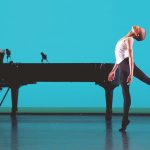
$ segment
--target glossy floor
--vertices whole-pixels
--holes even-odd
[[[15,118],[12,118],[8,115],[0,115],[0,150],[143,150],[150,150],[150,116],[130,116],[131,123],[128,128],[126,133],[121,133],[117,130],[120,128],[121,120],[121,116],[113,116],[112,123],[106,122],[103,115],[19,115]]]

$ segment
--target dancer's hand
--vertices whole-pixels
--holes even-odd
[[[127,85],[130,85],[132,81],[133,75],[131,74],[130,73],[127,79]]]
[[[111,71],[108,76],[108,81],[110,81],[114,80],[115,76],[115,71]]]

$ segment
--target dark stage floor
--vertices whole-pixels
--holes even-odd
[[[103,115],[19,115],[15,118],[12,119],[9,115],[0,115],[0,150],[143,150],[150,150],[150,116],[130,116],[131,123],[128,128],[126,133],[121,133],[117,130],[120,128],[121,120],[121,116],[113,116],[112,123],[108,122],[106,123]]]

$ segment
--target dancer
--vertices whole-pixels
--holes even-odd
[[[141,41],[145,39],[146,33],[145,29],[140,27],[141,26],[132,26],[131,31],[126,35],[119,40],[116,45],[115,50],[116,62],[113,68],[109,74],[108,77],[108,81],[110,81],[114,80],[116,70],[119,69],[119,75],[120,83],[122,88],[122,92],[124,100],[124,105],[122,123],[122,127],[118,130],[121,131],[125,131],[127,127],[127,126],[130,122],[129,118],[128,120],[128,115],[131,103],[130,91],[129,88],[132,81],[133,76],[134,76],[145,83],[150,85],[150,78],[142,71],[138,68],[134,62],[133,51],[133,46],[134,40]]]

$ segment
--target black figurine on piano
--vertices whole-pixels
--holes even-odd
[[[41,53],[42,58],[41,61],[43,64],[44,60],[47,62],[48,62],[47,55],[42,52]]]
[[[6,51],[7,59],[7,63],[9,58],[10,60],[11,58],[11,51],[8,49],[4,50]]]
[[[4,57],[5,53],[4,50],[0,49],[0,64],[4,63],[3,62]]]

